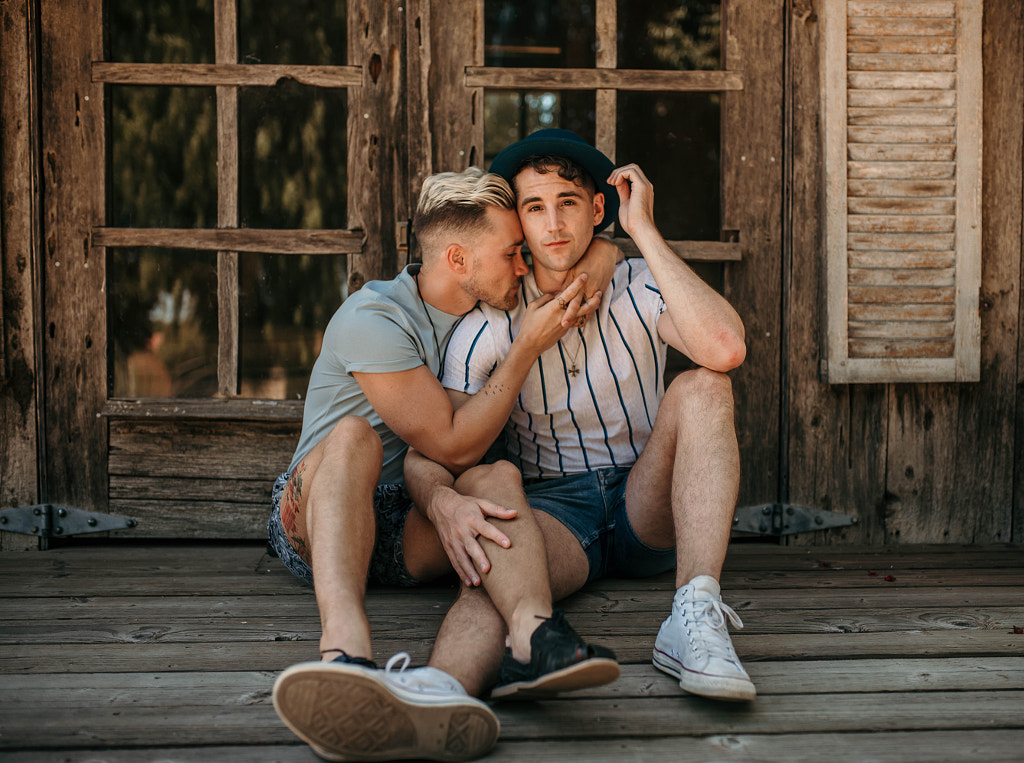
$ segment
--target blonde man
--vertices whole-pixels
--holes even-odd
[[[476,400],[455,410],[438,380],[449,336],[463,315],[480,302],[505,310],[517,306],[521,277],[529,271],[521,256],[522,235],[512,191],[502,178],[472,169],[432,176],[424,183],[413,224],[424,262],[408,267],[392,281],[372,281],[345,301],[330,321],[308,386],[301,437],[291,463],[275,484],[268,533],[271,545],[291,572],[313,586],[322,623],[321,661],[294,665],[279,676],[274,689],[274,706],[287,725],[323,757],[346,760],[416,758],[462,760],[479,756],[495,743],[499,723],[489,708],[466,691],[479,694],[489,681],[461,649],[482,594],[462,596],[451,610],[428,667],[406,670],[409,657],[396,654],[382,671],[375,666],[364,601],[366,581],[412,586],[453,569],[428,515],[438,510],[466,517],[465,530],[515,552],[495,562],[508,577],[514,559],[532,582],[495,601],[517,642],[528,638],[552,612],[543,545],[522,493],[518,472],[507,463],[466,469],[477,463],[503,428],[522,383],[538,356],[600,302],[600,292],[585,300],[583,275],[555,298],[545,297],[527,307],[523,331]],[[403,483],[403,461],[410,445],[462,476],[444,500],[416,511]],[[578,676],[569,683],[588,685],[614,679],[619,669],[609,655],[598,655],[573,634],[577,654],[556,669]],[[464,578],[465,588],[498,583],[498,576],[489,564]],[[468,498],[481,483],[498,489],[500,503]],[[505,636],[501,624],[490,623],[489,642],[500,650]],[[506,521],[506,533],[487,519]]]

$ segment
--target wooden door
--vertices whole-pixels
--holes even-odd
[[[503,145],[543,126],[574,128],[619,161],[639,161],[656,184],[659,221],[674,247],[737,304],[747,324],[751,352],[735,383],[741,404],[740,439],[748,469],[742,501],[776,500],[778,491],[781,262],[782,5],[774,2],[558,2],[306,0],[271,10],[251,0],[181,0],[153,5],[117,0],[39,4],[41,121],[44,447],[41,465],[45,501],[134,517],[133,537],[261,538],[272,480],[288,464],[298,436],[305,385],[325,322],[344,297],[372,278],[391,277],[410,260],[404,232],[422,179],[433,172],[486,163]]]

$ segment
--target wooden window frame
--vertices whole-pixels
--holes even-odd
[[[475,65],[465,67],[465,84],[476,103],[483,103],[483,89],[503,90],[542,89],[595,91],[596,129],[595,146],[615,163],[617,130],[617,95],[619,91],[671,92],[721,92],[724,100],[730,92],[743,91],[743,75],[741,71],[727,69],[707,71],[631,70],[617,68],[617,0],[595,0],[596,52],[595,68],[484,67],[484,0],[477,0],[476,29],[477,40]],[[739,231],[728,228],[726,195],[723,183],[721,241],[667,241],[677,256],[690,261],[717,262],[738,262],[743,259]],[[731,50],[725,30],[725,4],[730,0],[723,0],[723,64],[728,66],[731,60],[740,60],[737,51]],[[723,178],[730,175],[725,164],[735,160],[735,152],[726,151],[727,131],[723,128],[721,171]],[[639,256],[639,250],[630,238],[613,238],[614,242],[629,256]],[[475,125],[474,144],[483,147],[483,119]]]
[[[269,65],[238,64],[237,31],[237,0],[214,0],[215,64],[162,64],[95,61],[91,67],[92,82],[110,85],[215,87],[217,108],[217,229],[122,228],[94,226],[91,237],[94,247],[144,247],[214,251],[217,255],[218,341],[218,398],[237,398],[239,391],[239,251],[292,255],[363,255],[366,238],[362,230],[329,230],[242,229],[238,227],[238,89],[242,87],[272,87],[285,78],[310,86],[325,88],[357,88],[363,85],[363,66]],[[182,400],[172,407],[180,413],[193,411],[201,418],[206,415],[205,401]],[[129,410],[140,412],[139,407],[108,401],[103,413],[116,417]],[[239,416],[254,410],[245,400],[235,407]],[[147,405],[147,416],[164,409],[160,402]]]

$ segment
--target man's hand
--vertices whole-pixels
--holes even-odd
[[[626,232],[635,237],[641,227],[654,226],[653,203],[653,186],[637,164],[629,164],[614,170],[607,180],[618,192],[620,202],[619,211],[619,221]]]
[[[509,548],[512,542],[494,525],[487,521],[487,517],[509,520],[515,518],[517,512],[486,500],[464,496],[451,488],[437,488],[434,492],[427,513],[457,574],[467,586],[478,586],[482,582],[478,572],[486,574],[490,569],[490,562],[477,537],[485,537],[504,548]]]
[[[570,282],[581,274],[587,274],[588,279],[584,287],[584,296],[588,301],[598,292],[606,292],[615,273],[615,266],[625,258],[622,252],[611,240],[595,235],[583,256],[574,267],[567,272],[566,280]]]
[[[527,306],[519,333],[514,341],[523,343],[539,356],[543,351],[555,345],[570,327],[581,325],[585,318],[599,307],[602,294],[599,290],[588,299],[585,298],[584,289],[588,276],[584,273],[577,276],[556,298],[549,294],[542,295]]]

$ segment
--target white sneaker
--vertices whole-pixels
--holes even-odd
[[[671,615],[663,622],[656,640],[653,657],[655,667],[679,679],[680,686],[686,691],[713,698],[739,700],[753,700],[757,694],[755,688],[734,650],[727,628],[727,619],[737,628],[743,628],[742,622],[733,609],[722,602],[719,583],[710,576],[703,575],[695,578],[676,592],[673,602]]]
[[[335,761],[376,761],[406,759],[427,759],[441,761],[467,761],[481,756],[493,747],[498,737],[499,720],[486,704],[469,696],[459,682],[443,671],[429,667],[406,670],[410,656],[403,652],[392,656],[384,670],[341,661],[300,663],[285,670],[275,681],[272,698],[275,709],[286,725],[323,758]],[[398,670],[393,669],[398,662],[403,662]]]

